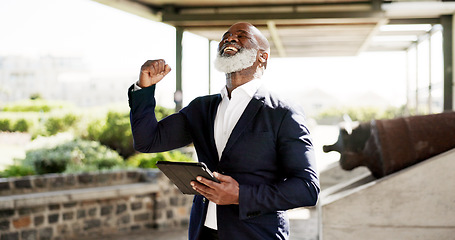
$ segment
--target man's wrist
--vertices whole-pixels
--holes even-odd
[[[139,81],[138,81],[134,83],[134,89],[132,90],[136,91],[137,90],[141,90],[142,88],[143,87],[139,86]]]
[[[147,86],[143,86],[140,84],[140,80],[138,80],[135,84],[138,88],[139,89],[147,88],[152,86],[156,84],[152,84]]]

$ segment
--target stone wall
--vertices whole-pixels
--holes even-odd
[[[125,171],[76,175],[50,175],[21,178],[1,179],[0,195],[0,240],[11,239],[26,240],[39,239],[81,239],[105,235],[142,231],[153,229],[169,229],[177,227],[186,227],[189,222],[189,215],[192,202],[192,196],[182,194],[159,170],[138,171]]]
[[[101,172],[77,174],[48,174],[44,175],[15,178],[0,178],[0,196],[6,196],[18,194],[44,192],[72,189],[106,186],[119,185],[135,183],[142,181],[145,181],[145,177],[146,171],[113,171],[111,172]]]

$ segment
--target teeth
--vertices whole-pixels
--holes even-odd
[[[236,48],[232,47],[226,47],[224,50],[224,52],[229,51],[238,51]]]

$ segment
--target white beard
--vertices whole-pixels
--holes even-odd
[[[218,71],[226,73],[230,73],[239,71],[247,68],[252,66],[255,63],[258,50],[256,49],[245,49],[245,48],[232,56],[222,56],[219,52],[214,62],[214,66]]]

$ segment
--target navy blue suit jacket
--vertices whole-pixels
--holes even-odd
[[[303,113],[283,102],[263,88],[259,89],[250,102],[232,132],[221,157],[218,156],[214,138],[214,121],[221,98],[219,94],[196,98],[189,105],[178,112],[158,122],[155,117],[154,110],[156,104],[154,96],[155,85],[138,91],[129,90],[129,102],[131,110],[131,123],[135,147],[139,152],[161,152],[185,146],[193,142],[200,162],[204,162],[211,170],[233,177],[240,184],[239,205],[217,205],[217,214],[218,231],[220,240],[229,239],[244,240],[261,239],[289,239],[289,222],[285,210],[298,207],[316,205],[320,188],[317,175],[313,146],[304,119]],[[202,196],[196,194],[191,212],[189,231],[189,240],[196,240],[200,230],[204,224],[208,201]]]

